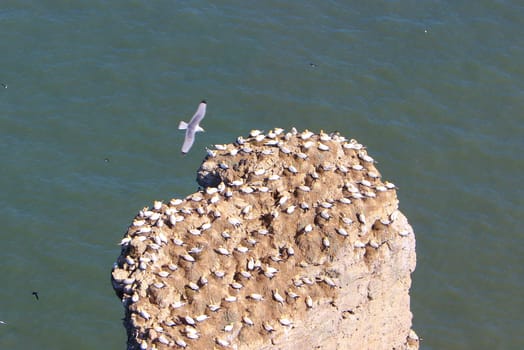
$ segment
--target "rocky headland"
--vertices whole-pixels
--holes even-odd
[[[197,180],[202,189],[182,199],[173,199],[168,202],[157,201],[139,211],[122,239],[122,249],[112,272],[113,287],[124,306],[129,349],[418,349],[418,338],[412,329],[409,290],[416,262],[414,233],[405,216],[399,211],[395,185],[382,179],[373,159],[362,144],[335,134],[289,131],[275,129],[265,134],[254,129],[247,138],[239,137],[234,143],[215,146],[209,153],[198,171]]]

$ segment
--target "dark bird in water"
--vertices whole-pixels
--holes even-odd
[[[7,85],[5,83],[1,83],[1,85],[5,88],[7,88]]]
[[[37,301],[38,300],[39,300],[38,292],[34,291],[33,290],[32,295],[34,295]]]
[[[189,151],[193,144],[196,131],[197,132],[203,132],[204,130],[199,124],[205,116],[207,104],[204,99],[199,105],[196,112],[188,123],[181,121],[178,128],[181,130],[186,130],[184,142],[182,148],[182,154],[186,154]]]

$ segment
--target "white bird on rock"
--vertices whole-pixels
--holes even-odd
[[[186,154],[189,151],[193,144],[196,131],[197,132],[203,132],[204,130],[199,124],[205,116],[207,103],[204,99],[199,105],[196,112],[188,123],[181,121],[178,128],[181,130],[186,130],[184,142],[182,148],[182,154]]]

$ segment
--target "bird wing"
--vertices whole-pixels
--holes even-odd
[[[205,101],[202,101],[199,105],[195,113],[191,119],[188,124],[189,125],[188,128],[194,126],[198,125],[203,118],[204,118],[206,111],[206,107],[207,105]]]
[[[193,145],[195,133],[195,129],[193,128],[187,128],[184,141],[182,148],[182,153],[187,153]]]

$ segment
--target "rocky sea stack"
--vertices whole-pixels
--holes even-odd
[[[418,338],[411,328],[411,319],[409,290],[416,261],[414,232],[399,209],[395,185],[382,179],[373,159],[361,144],[336,134],[273,130],[265,134],[254,129],[247,138],[240,137],[232,144],[217,145],[211,150],[198,171],[197,181],[203,189],[182,199],[173,199],[168,202],[155,201],[152,206],[139,211],[122,240],[122,251],[112,271],[113,286],[124,306],[129,349],[418,349]]]

